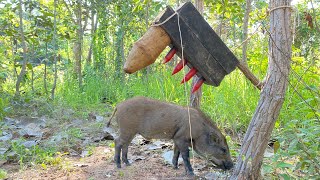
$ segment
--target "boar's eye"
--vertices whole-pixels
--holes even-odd
[[[221,148],[222,153],[224,154],[228,153],[227,152],[226,148]]]
[[[210,137],[211,141],[215,143],[218,143],[219,145],[220,141],[220,140],[215,134],[211,134]]]

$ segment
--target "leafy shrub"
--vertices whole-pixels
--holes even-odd
[[[265,169],[269,173],[277,174],[285,179],[302,179],[300,178],[309,179],[315,179],[319,178],[320,164],[320,125],[318,120],[314,119],[307,120],[294,120],[287,122],[280,132],[277,138],[279,141],[280,149],[275,148],[276,152],[272,160],[272,165],[265,165]]]
[[[7,172],[5,170],[1,169],[0,170],[0,180],[8,178],[7,177]]]
[[[39,146],[38,145],[28,148],[21,144],[20,141],[13,141],[11,145],[11,147],[12,151],[9,153],[13,154],[9,157],[8,155],[7,158],[10,158],[10,161],[19,162],[20,166],[29,165],[27,164],[34,163],[39,164],[48,162],[47,161],[48,157],[53,157],[55,152],[54,149],[48,149],[42,148]]]
[[[5,108],[6,108],[8,103],[7,104],[7,100],[0,97],[0,121],[5,117],[6,113]]]

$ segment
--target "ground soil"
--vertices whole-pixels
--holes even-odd
[[[175,170],[171,165],[166,164],[161,156],[162,151],[155,151],[144,159],[135,161],[129,166],[124,166],[120,169],[116,168],[113,159],[114,150],[112,148],[104,146],[97,146],[94,150],[92,155],[84,158],[76,157],[71,157],[65,156],[61,166],[49,166],[44,169],[40,164],[32,167],[21,169],[18,164],[5,164],[2,168],[7,170],[8,174],[8,180],[14,179],[29,180],[44,180],[48,179],[63,180],[69,180],[88,179],[92,180],[113,179],[128,179],[132,180],[149,179],[205,179],[205,175],[216,170],[217,171],[221,171],[208,167],[204,167],[201,171],[195,170],[197,176],[193,177],[190,177],[185,174],[184,166],[180,164],[179,169]],[[205,163],[200,158],[194,158],[194,166]],[[129,158],[133,154],[142,153],[136,148],[130,148],[134,150],[129,154]]]
[[[76,120],[65,124],[56,124],[47,126],[44,130],[52,133],[47,133],[44,142],[55,136],[59,136],[60,131],[66,131],[64,127],[71,123],[73,128],[81,127],[83,133],[85,137],[82,142],[76,141],[80,145],[86,141],[91,147],[90,153],[81,157],[80,153],[77,155],[70,153],[56,157],[58,162],[52,165],[44,165],[33,163],[30,165],[22,165],[15,162],[6,162],[2,164],[0,168],[6,171],[8,180],[14,180],[18,179],[25,180],[57,180],[83,180],[124,179],[136,180],[145,179],[225,179],[228,174],[216,168],[211,164],[197,156],[191,156],[191,160],[196,176],[191,177],[186,175],[182,162],[179,163],[179,169],[174,169],[172,165],[163,156],[165,152],[172,151],[172,141],[162,141],[156,140],[148,141],[138,136],[133,140],[129,147],[129,151],[128,158],[132,161],[131,166],[124,166],[120,169],[116,168],[113,158],[114,155],[113,140],[108,140],[101,138],[97,143],[94,139],[100,135],[96,132],[102,132],[103,127],[98,128],[94,125],[95,121],[85,120]],[[105,120],[99,123],[105,125]],[[112,128],[116,130],[117,126]]]

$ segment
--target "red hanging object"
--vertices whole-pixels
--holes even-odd
[[[164,59],[163,64],[164,64],[170,61],[176,52],[176,49],[175,48],[171,48],[171,49],[167,54]]]
[[[204,83],[205,79],[203,77],[201,78],[197,81],[192,89],[192,93],[196,92],[202,85]]]
[[[193,67],[185,76],[181,82],[181,84],[186,82],[190,80],[197,72],[197,70]]]
[[[187,63],[188,62],[184,59],[182,60],[177,64],[172,73],[172,75],[173,75],[180,71]]]

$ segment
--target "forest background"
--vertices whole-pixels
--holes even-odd
[[[145,96],[176,103],[182,105],[187,105],[190,94],[190,84],[181,85],[180,81],[183,77],[183,72],[171,77],[171,72],[179,60],[175,57],[173,61],[165,65],[161,62],[166,53],[163,53],[153,65],[132,75],[125,74],[122,70],[126,57],[134,42],[144,34],[156,16],[168,5],[178,7],[183,1],[121,0],[29,0],[21,1],[1,0],[0,5],[0,125],[5,117],[26,116],[50,116],[58,118],[61,109],[72,109],[77,117],[86,117],[90,112],[101,113],[110,112],[117,103],[134,96]],[[320,16],[320,0],[301,0],[293,2],[291,25],[293,35],[291,71],[285,101],[273,132],[271,144],[275,152],[269,163],[263,164],[264,173],[276,176],[300,178],[319,177],[320,151],[319,89],[320,27],[318,20]],[[212,1],[204,0],[204,17],[216,32],[237,57],[245,62],[253,73],[262,80],[265,76],[268,64],[269,17],[268,2],[261,0],[228,0]],[[233,157],[238,155],[238,147],[256,108],[260,92],[248,81],[240,71],[236,70],[226,77],[219,87],[202,86],[201,109],[213,119],[229,138]],[[40,153],[55,157],[57,149],[39,146],[38,152],[33,152],[32,158]],[[26,164],[35,159],[20,160],[27,153],[22,150],[17,158],[20,163]],[[249,18],[247,30],[243,22],[247,12]],[[246,11],[246,2],[251,4],[251,11]],[[2,153],[0,158],[7,159],[9,154]],[[19,146],[16,142],[12,141],[13,148]],[[44,159],[39,158],[41,163],[46,163]],[[67,121],[68,117],[59,117]],[[5,131],[1,128],[0,133]],[[1,173],[6,173],[0,169]]]

